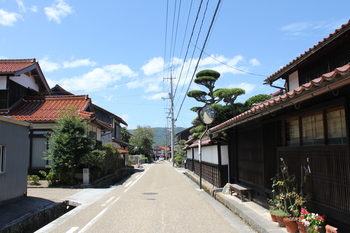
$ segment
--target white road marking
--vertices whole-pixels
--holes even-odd
[[[76,231],[79,227],[72,227],[71,229],[66,232],[67,233],[72,233]]]
[[[114,200],[111,204],[112,205],[120,199],[120,197],[118,197],[118,198]]]
[[[84,232],[92,226],[103,214],[107,211],[109,207],[107,207],[104,209],[94,218],[86,225],[79,231],[79,233],[83,233]]]
[[[111,197],[111,198],[101,205],[102,206],[106,206],[108,203],[109,202],[115,198],[116,197]]]
[[[125,186],[126,187],[127,187],[133,183],[133,181],[128,182]]]
[[[124,193],[128,191],[142,176],[149,170],[149,166],[146,170],[145,168],[145,171],[131,184],[124,192]],[[152,165],[154,164],[150,165],[150,168]]]

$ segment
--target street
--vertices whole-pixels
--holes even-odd
[[[76,208],[65,215],[37,231],[38,232],[68,232],[66,233],[83,232],[254,232],[228,210],[204,192],[193,186],[187,177],[171,166],[167,161],[146,165],[144,170],[134,174],[123,182],[107,189],[94,189],[78,190],[70,191],[74,194],[65,199],[82,203],[82,205]],[[37,193],[41,190],[35,190]]]

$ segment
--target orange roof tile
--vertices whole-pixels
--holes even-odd
[[[281,108],[288,106],[297,104],[305,100],[310,99],[326,92],[329,92],[340,87],[350,84],[350,63],[338,68],[331,72],[325,74],[320,77],[313,80],[303,85],[280,96],[277,96],[261,103],[257,104],[249,110],[242,113],[220,124],[209,129],[210,133],[220,132],[239,124],[248,121],[252,120],[265,114],[270,113],[276,111]]]
[[[89,106],[91,103],[91,99],[86,95],[69,95],[65,96],[59,95],[61,96],[44,96],[26,97],[12,109],[9,112],[1,113],[4,116],[23,121],[34,122],[52,122],[59,118],[59,110],[65,109],[70,106],[74,106],[78,110],[80,115],[85,119],[94,119],[95,117],[94,113],[87,111]]]
[[[13,73],[24,69],[36,63],[36,60],[34,59],[8,59],[4,60],[0,60],[0,73]]]

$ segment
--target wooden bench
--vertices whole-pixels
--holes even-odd
[[[230,190],[230,192],[231,196],[234,192],[237,193],[240,197],[242,202],[244,202],[244,194],[247,195],[249,196],[247,197],[250,202],[252,200],[251,193],[251,188],[246,187],[242,185],[236,184],[229,184]]]

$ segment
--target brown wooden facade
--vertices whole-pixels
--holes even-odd
[[[268,198],[272,197],[272,178],[278,173],[282,158],[288,167],[290,172],[294,173],[301,186],[306,168],[311,173],[307,175],[302,190],[308,196],[307,207],[309,211],[321,214],[325,214],[327,223],[336,226],[340,232],[350,232],[350,146],[349,142],[350,128],[350,21],[333,33],[283,67],[264,81],[271,86],[275,80],[286,80],[278,95],[269,100],[258,104],[251,109],[219,125],[208,130],[213,137],[224,131],[226,131],[229,149],[229,182],[243,184],[253,189],[253,200],[266,207]]]

